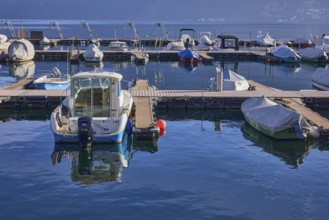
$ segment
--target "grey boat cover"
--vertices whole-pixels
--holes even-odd
[[[316,48],[312,48],[308,47],[307,48],[301,49],[299,53],[302,57],[307,58],[316,58],[327,57],[327,55],[323,49]]]
[[[242,103],[241,109],[245,117],[253,121],[272,132],[275,132],[294,127],[294,126],[299,125],[298,127],[310,127],[305,120],[300,114],[285,107],[263,96],[264,97],[253,98],[249,98]]]
[[[101,60],[103,57],[103,53],[95,44],[91,44],[85,49],[87,50],[83,53],[83,57],[86,58],[99,57]]]
[[[244,77],[229,69],[225,69],[223,72],[223,90],[243,91],[248,90],[249,88],[249,84],[245,77]],[[209,84],[209,89],[214,90],[216,90],[217,78],[218,77],[214,77],[210,79]],[[218,75],[218,73],[223,70],[219,67],[216,68],[216,72]]]
[[[285,45],[281,45],[277,47],[274,50],[273,55],[278,57],[281,58],[298,57],[300,56],[294,51],[294,50],[289,47]]]
[[[245,78],[246,77],[244,77],[229,69],[225,69],[223,73],[223,89],[226,90],[236,90],[234,91],[248,90],[249,86],[249,84]],[[217,69],[216,67],[216,71],[218,71]]]
[[[324,86],[328,86],[329,88],[329,70],[328,68],[324,68],[320,67],[316,69],[313,73],[312,77],[312,81],[314,81],[316,83],[320,84]]]

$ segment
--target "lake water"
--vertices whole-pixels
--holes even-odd
[[[327,206],[329,202],[329,170],[328,166],[329,144],[325,141],[309,143],[294,141],[274,141],[256,132],[246,125],[242,114],[239,110],[226,109],[213,111],[159,111],[156,116],[167,121],[167,133],[156,142],[141,142],[127,138],[123,145],[95,146],[90,152],[80,151],[77,146],[55,145],[49,122],[49,111],[37,110],[0,110],[0,116],[0,159],[1,194],[0,205],[0,219],[187,219],[326,219],[329,213]],[[124,80],[141,79],[148,79],[150,83],[160,89],[205,89],[211,77],[215,76],[215,67],[220,64],[226,68],[231,68],[247,78],[275,88],[289,90],[313,89],[310,81],[312,72],[318,67],[305,63],[296,66],[272,65],[255,62],[222,62],[216,61],[210,65],[199,64],[196,68],[185,68],[177,62],[149,62],[144,66],[137,66],[132,62],[106,62],[100,67],[104,70],[115,70],[123,74]],[[7,85],[29,75],[35,77],[48,73],[55,65],[63,72],[68,71],[72,76],[75,72],[93,69],[85,64],[69,65],[65,62],[35,62],[22,67],[1,63],[0,78],[1,86]],[[328,115],[327,110],[320,114]]]

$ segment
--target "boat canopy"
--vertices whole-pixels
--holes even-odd
[[[301,49],[299,53],[302,57],[309,58],[316,58],[327,57],[327,55],[323,49],[316,48],[312,48],[308,47],[307,48]]]
[[[8,39],[8,37],[6,35],[0,34],[0,44],[1,44],[5,43]]]
[[[248,90],[249,86],[249,84],[245,78],[246,77],[244,77],[229,69],[225,69],[223,72],[223,89],[226,90],[236,90],[234,91]],[[217,72],[217,69],[216,70]]]
[[[312,77],[312,81],[313,81],[319,84],[324,85],[328,87],[329,87],[329,70],[328,68],[324,68],[320,67],[316,69],[313,73]]]
[[[25,39],[18,39],[20,40],[16,40],[11,43],[8,49],[8,52],[10,57],[14,55],[18,58],[21,59],[33,59],[35,52],[33,44],[29,41]]]
[[[95,44],[91,44],[86,48],[86,52],[82,55],[86,58],[87,57],[98,57],[102,58],[103,56],[103,52],[101,51],[100,50]]]
[[[299,55],[292,49],[286,45],[281,45],[277,47],[276,47],[273,53],[274,54],[272,55],[282,58],[299,57]]]
[[[184,49],[186,50],[183,50],[178,53],[179,57],[184,58],[199,58],[199,55],[193,51],[189,49]]]
[[[263,97],[254,98],[250,98],[244,101],[241,106],[241,109],[245,116],[253,121],[254,121],[263,127],[271,131],[271,132],[275,132],[287,129],[293,127],[296,123],[300,124],[302,121],[302,124],[307,124],[304,118],[300,114],[281,105],[263,96]]]

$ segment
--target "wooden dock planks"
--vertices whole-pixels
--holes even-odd
[[[137,96],[135,102],[135,128],[141,129],[145,129],[154,126],[154,122],[153,113],[152,109],[153,107],[150,97],[145,96],[139,97],[141,96]],[[136,85],[133,89],[133,90],[137,90],[148,91],[154,90],[153,88],[149,87],[148,82],[147,80],[137,80]]]

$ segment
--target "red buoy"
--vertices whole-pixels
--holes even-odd
[[[166,129],[166,124],[165,120],[161,119],[157,120],[157,126],[161,129]]]
[[[166,133],[166,129],[160,129],[159,135],[162,136],[164,136]]]

